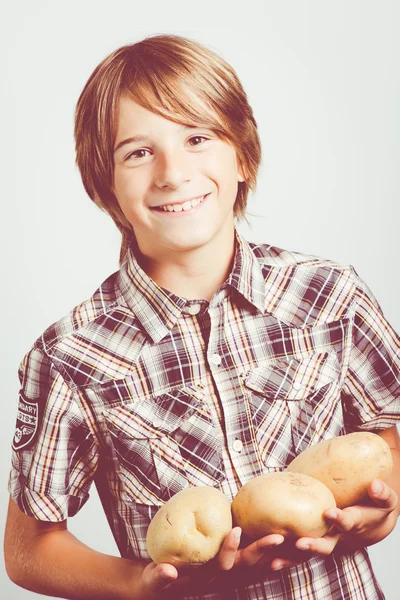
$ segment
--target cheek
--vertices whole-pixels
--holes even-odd
[[[131,174],[126,172],[124,173],[119,173],[116,177],[114,183],[114,193],[120,206],[124,213],[129,213],[137,207],[140,198],[142,194],[141,189],[141,183],[138,177],[133,178]]]
[[[219,188],[227,191],[231,191],[237,189],[238,179],[238,167],[236,153],[233,148],[226,147],[223,152],[213,153],[209,158],[208,164],[210,176],[217,182]]]
[[[232,195],[233,198],[236,198],[236,195],[238,187],[238,171],[237,167],[236,158],[227,161],[221,166],[221,182],[222,188],[228,195]]]

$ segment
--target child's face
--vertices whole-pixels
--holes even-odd
[[[188,128],[150,112],[130,99],[121,98],[115,149],[115,162],[113,191],[125,216],[132,226],[141,252],[148,257],[167,256],[171,253],[192,250],[219,240],[222,244],[231,237],[233,226],[233,208],[238,188],[238,182],[244,180],[239,170],[236,152],[232,145],[218,137],[214,132],[201,126]],[[127,142],[118,148],[121,142],[134,137],[139,139]],[[172,208],[173,203],[177,209],[188,209],[175,212]]]

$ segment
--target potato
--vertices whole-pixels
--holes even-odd
[[[197,565],[205,563],[212,559],[218,552],[225,537],[232,528],[232,518],[229,501],[221,491],[212,487],[191,487],[177,493],[161,507],[152,520],[148,529],[146,541],[148,551],[152,560],[156,563],[167,562],[177,567],[187,565]]]
[[[297,538],[304,536],[317,537],[323,536],[329,528],[329,524],[323,517],[323,511],[337,507],[331,491],[318,481],[306,475],[284,472],[276,472],[258,476],[244,484],[235,497],[231,506],[235,524],[241,527],[244,533],[251,538],[257,539],[269,534],[276,533],[281,534],[286,537]]]
[[[316,478],[330,489],[334,496],[338,507],[342,508],[356,504],[366,497],[369,484],[375,478],[385,480],[390,474],[392,470],[392,456],[388,444],[378,435],[368,432],[357,432],[323,441],[308,448],[296,457],[288,467],[286,471],[305,474]]]

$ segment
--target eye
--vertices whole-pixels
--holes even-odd
[[[189,139],[189,142],[191,142],[195,141],[195,143],[190,145],[196,146],[200,145],[204,142],[203,141],[206,141],[210,138],[208,138],[204,136],[194,136]],[[202,141],[198,141],[200,140],[204,140]]]
[[[126,156],[126,160],[132,158],[136,159],[145,158],[145,154],[143,153],[149,152],[148,150],[144,149],[139,149],[130,153]]]

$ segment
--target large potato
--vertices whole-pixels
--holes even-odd
[[[356,504],[366,497],[369,484],[375,477],[384,480],[390,475],[392,468],[392,456],[388,444],[378,435],[368,432],[357,432],[326,440],[308,448],[296,457],[288,466],[287,471],[306,474],[315,478],[323,483],[330,489],[334,496],[338,507],[342,508]]]
[[[286,537],[293,537],[298,538],[303,536],[318,537],[323,536],[329,528],[329,524],[322,515],[325,510],[337,507],[331,491],[318,481],[306,475],[284,472],[277,472],[262,475],[250,480],[239,490],[232,503],[231,507],[235,525],[240,526],[245,534],[251,538],[257,539],[269,534],[276,533],[281,534]]]
[[[152,560],[156,563],[166,562],[178,567],[185,565],[196,565],[208,562],[217,554],[225,537],[232,528],[232,518],[229,500],[218,489],[211,487],[193,487],[182,490],[176,494],[160,508],[149,525],[146,541],[148,551]]]

